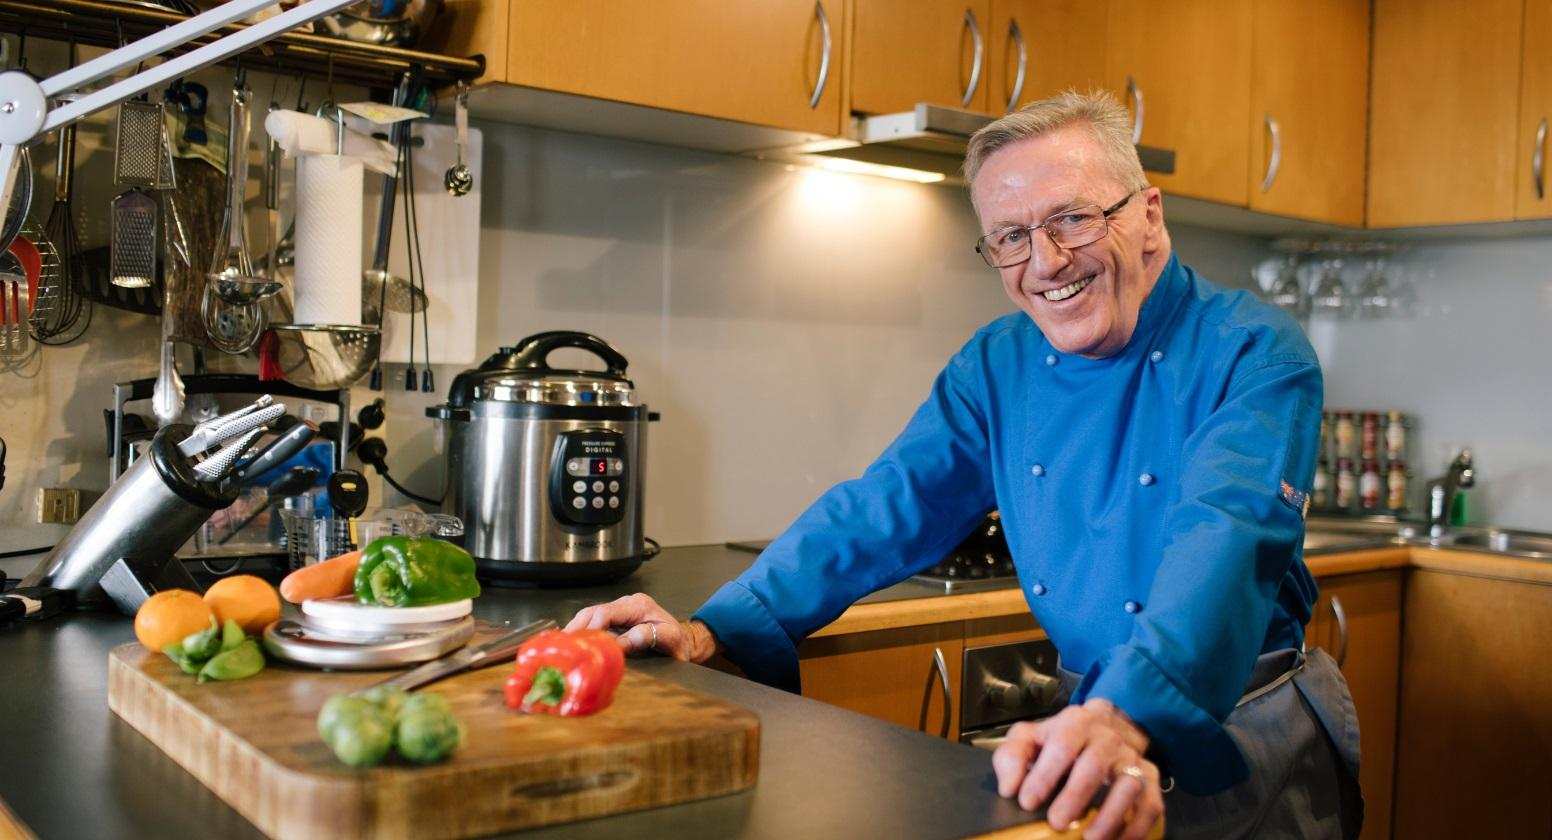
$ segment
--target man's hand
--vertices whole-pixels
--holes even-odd
[[[641,592],[611,602],[587,607],[579,611],[566,626],[565,630],[624,628],[616,639],[627,654],[652,651],[668,655],[683,661],[704,662],[718,652],[718,643],[708,627],[699,621],[680,622],[649,597]]]
[[[1048,802],[1047,821],[1056,828],[1065,828],[1084,816],[1098,791],[1107,783],[1110,787],[1097,816],[1085,832],[1085,838],[1141,840],[1163,814],[1164,807],[1158,767],[1142,757],[1150,741],[1144,732],[1109,701],[1095,698],[1079,706],[1070,706],[1046,720],[1014,724],[992,758],[1000,795],[1017,798],[1020,807],[1033,811]]]

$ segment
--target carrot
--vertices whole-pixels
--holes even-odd
[[[355,574],[361,558],[361,551],[357,550],[336,556],[327,560],[295,570],[283,579],[279,588],[280,594],[289,602],[299,604],[304,600],[333,598],[349,594],[353,591]]]

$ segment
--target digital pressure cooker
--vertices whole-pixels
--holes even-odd
[[[618,579],[632,573],[648,555],[643,530],[643,477],[648,411],[637,399],[633,383],[626,376],[628,360],[602,339],[579,331],[542,332],[496,352],[477,368],[461,372],[452,382],[446,403],[426,409],[428,416],[447,422],[447,494],[442,508],[465,522],[464,545],[476,561],[481,577],[490,581],[578,584]],[[550,354],[562,348],[578,348],[603,360],[606,370],[556,369],[548,364]]]

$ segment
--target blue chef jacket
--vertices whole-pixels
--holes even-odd
[[[938,375],[930,394],[897,439],[862,476],[831,488],[737,578],[723,586],[696,614],[724,644],[726,655],[755,679],[794,690],[799,683],[795,643],[834,619],[858,598],[935,565],[992,507],[998,507],[1023,592],[1033,615],[1057,646],[1065,668],[1084,675],[1072,701],[1106,697],[1150,733],[1154,755],[1185,790],[1198,794],[1222,790],[1247,776],[1247,764],[1221,724],[1236,705],[1259,653],[1299,646],[1318,590],[1302,559],[1303,501],[1313,473],[1322,403],[1322,377],[1315,354],[1295,321],[1244,292],[1224,292],[1172,257],[1145,303],[1131,341],[1113,357],[1089,359],[1056,351],[1026,314],[1012,313],[980,329]]]

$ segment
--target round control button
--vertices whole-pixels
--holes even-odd
[[[578,493],[584,493],[586,490],[586,482],[579,480],[572,485],[573,492]]]
[[[583,463],[581,459],[572,459],[567,462],[567,472],[573,475],[581,475],[585,472]]]
[[[611,509],[615,509],[619,508],[620,504],[620,499],[616,496],[611,496],[608,500],[608,505]]]
[[[574,508],[579,510],[583,509],[586,503],[585,499],[581,496],[573,497],[572,504]]]
[[[592,488],[593,492],[598,493],[603,492],[605,485],[603,481],[599,480],[592,483]]]
[[[618,493],[620,489],[620,485],[618,481],[609,481],[608,488],[609,492],[614,493]]]
[[[604,499],[601,497],[594,496],[591,501],[591,506],[595,509],[601,509],[604,505]]]

